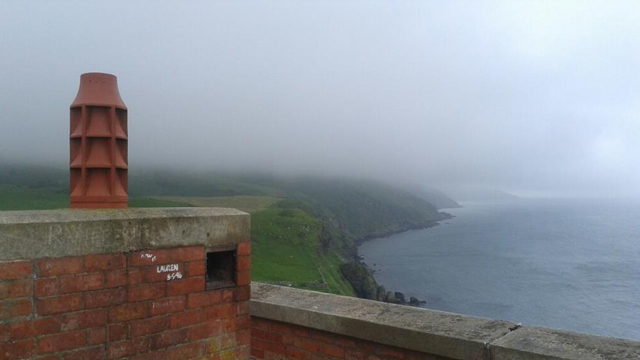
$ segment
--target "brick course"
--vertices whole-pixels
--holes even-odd
[[[325,360],[345,359],[350,360],[452,360],[443,357],[395,347],[341,335],[271,320],[255,317],[251,317],[251,357],[255,359],[304,360],[304,359]],[[247,337],[246,333],[238,331],[235,336]]]
[[[162,360],[181,359],[248,359],[250,350],[248,326],[249,290],[247,285],[242,287],[205,291],[206,253],[203,245],[178,248],[132,252],[127,254],[104,254],[29,261],[0,262],[0,360],[27,359],[53,360],[96,359]],[[249,259],[250,246],[241,245],[244,258]],[[248,260],[242,260],[242,268],[249,272]],[[249,274],[242,274],[241,282],[246,283]],[[168,265],[160,270],[159,265]]]

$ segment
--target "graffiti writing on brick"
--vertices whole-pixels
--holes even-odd
[[[173,280],[176,279],[180,279],[182,278],[182,274],[179,270],[179,264],[168,264],[166,265],[161,265],[157,266],[157,273],[170,273],[168,274],[167,275],[167,281]]]
[[[157,266],[157,273],[172,272],[178,271],[179,269],[179,264],[169,264],[165,265],[161,265]]]
[[[179,272],[175,272],[177,273],[172,273],[167,275],[167,281],[173,280],[176,279],[180,279],[182,278],[182,274]]]
[[[152,262],[155,262],[157,258],[156,256],[151,253],[141,253],[140,256],[143,259],[151,259]]]

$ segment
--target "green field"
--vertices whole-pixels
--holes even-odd
[[[66,208],[70,207],[68,193],[46,188],[40,189],[31,189],[19,187],[12,185],[4,185],[0,184],[0,210],[44,210]],[[128,205],[131,207],[186,207],[193,206],[185,202],[173,201],[164,199],[152,198],[131,198]]]
[[[180,203],[185,203],[197,207],[217,207],[232,208],[251,213],[267,208],[282,199],[273,197],[263,196],[223,196],[221,197],[159,197],[154,199],[161,200],[165,200]]]
[[[69,197],[68,193],[57,192],[53,190],[45,189],[28,189],[22,188],[12,185],[0,185],[0,210],[19,210],[50,209],[64,208],[69,207]]]

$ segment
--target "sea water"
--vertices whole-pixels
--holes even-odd
[[[640,340],[640,201],[622,200],[540,200],[525,199],[510,202],[476,203],[462,203],[463,208],[444,210],[455,216],[436,227],[408,232],[365,242],[358,252],[375,272],[375,279],[388,290],[397,291],[426,301],[426,308],[470,315],[502,319],[521,323],[629,339]]]

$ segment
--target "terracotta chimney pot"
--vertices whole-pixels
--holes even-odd
[[[117,79],[114,75],[101,73],[88,73],[81,75],[80,86],[78,93],[70,108],[70,200],[72,208],[126,208],[128,199],[127,108],[121,98],[117,86]]]

